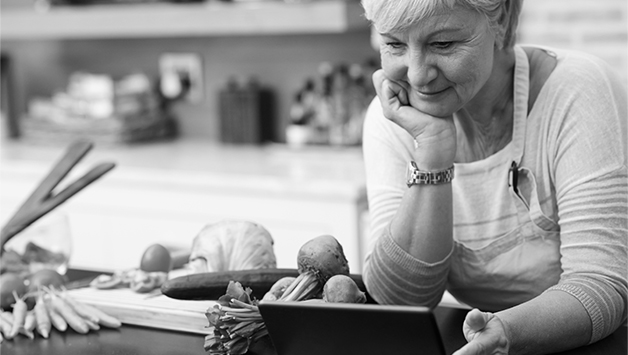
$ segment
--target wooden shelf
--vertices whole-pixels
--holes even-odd
[[[329,34],[368,29],[368,24],[362,15],[363,11],[358,1],[340,1],[315,1],[300,3],[286,3],[278,1],[268,1],[237,3],[202,3],[182,4],[162,3],[79,6],[74,7],[64,6],[53,7],[44,12],[36,11],[32,8],[5,8],[0,15],[1,40],[58,39],[135,38],[150,38],[251,35],[310,34]]]

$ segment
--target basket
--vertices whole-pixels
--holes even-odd
[[[176,128],[175,121],[163,112],[154,112],[130,117],[120,117],[114,116],[102,119],[85,119],[81,117],[67,117],[62,121],[42,117],[26,116],[21,120],[21,132],[24,139],[45,143],[65,142],[78,139],[88,139],[98,144],[113,145],[172,138],[175,136]]]

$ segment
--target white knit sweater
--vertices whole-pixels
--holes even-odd
[[[592,343],[610,334],[626,319],[628,221],[627,124],[628,116],[626,87],[603,61],[578,52],[550,49],[557,55],[557,66],[543,87],[530,113],[523,106],[524,128],[507,147],[484,160],[455,165],[456,173],[452,186],[454,194],[454,248],[446,259],[432,265],[413,258],[393,242],[388,228],[406,189],[405,176],[407,162],[412,159],[413,141],[407,132],[384,117],[378,99],[374,100],[366,115],[363,144],[371,225],[367,245],[368,253],[363,274],[369,293],[380,303],[436,305],[446,288],[463,303],[494,312],[526,301],[549,289],[567,292],[577,298],[589,313],[593,326]],[[522,154],[519,166],[523,169],[520,180],[521,200],[517,202],[508,191],[508,169],[518,149]],[[528,90],[526,69],[515,73],[515,98]],[[519,134],[522,141],[519,149],[514,142]],[[529,206],[529,213],[521,213],[521,206]]]

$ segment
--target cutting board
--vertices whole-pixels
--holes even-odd
[[[119,319],[122,323],[171,330],[205,334],[209,334],[208,321],[205,315],[206,310],[217,302],[207,300],[199,301],[179,300],[160,295],[137,293],[127,288],[104,290],[88,287],[68,291],[71,296],[77,300],[96,307],[109,314]]]

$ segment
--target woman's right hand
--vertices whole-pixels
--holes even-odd
[[[406,88],[400,84],[387,78],[384,72],[381,68],[373,74],[373,82],[383,109],[384,116],[406,130],[416,140],[415,160],[420,168],[424,170],[440,170],[448,168],[453,165],[456,151],[456,130],[452,117],[442,118],[429,115],[420,111],[411,105],[411,99]]]

